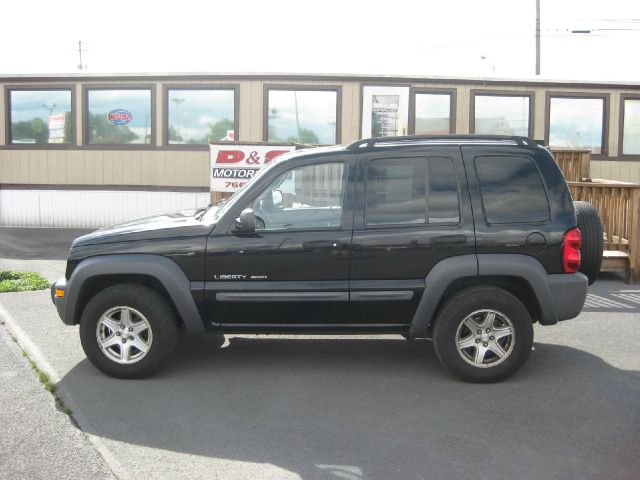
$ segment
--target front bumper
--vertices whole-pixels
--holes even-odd
[[[58,313],[61,319],[64,323],[68,323],[65,320],[66,289],[67,285],[66,278],[62,277],[51,285],[51,295],[52,301],[56,307]],[[56,296],[56,291],[58,290],[65,292],[65,296],[59,297]]]

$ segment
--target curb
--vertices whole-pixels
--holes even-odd
[[[110,468],[115,477],[121,480],[133,480],[133,478],[126,470],[110,451],[103,441],[98,436],[87,433],[91,428],[91,424],[83,413],[81,409],[67,389],[59,386],[61,378],[57,371],[53,367],[39,348],[30,338],[8,311],[4,307],[0,301],[0,317],[4,322],[4,328],[14,337],[20,349],[26,353],[37,366],[41,370],[48,375],[51,382],[56,385],[56,391],[65,403],[72,411],[71,417],[90,443],[103,458],[108,467]]]

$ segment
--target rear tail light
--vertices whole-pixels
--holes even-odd
[[[562,253],[563,261],[563,268],[565,273],[574,273],[580,268],[581,256],[580,252],[581,242],[581,234],[579,228],[573,228],[565,233],[563,241]]]

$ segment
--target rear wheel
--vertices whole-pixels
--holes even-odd
[[[436,319],[433,338],[434,348],[438,358],[444,367],[452,373],[466,381],[484,383],[500,381],[512,375],[525,363],[531,350],[533,341],[533,330],[531,316],[522,303],[507,291],[494,287],[472,287],[456,294],[449,299],[441,309]]]
[[[80,338],[85,353],[93,365],[107,375],[120,378],[143,378],[151,375],[175,350],[178,334],[177,324],[173,311],[160,294],[153,290],[138,284],[120,284],[108,288],[100,292],[89,301],[84,310],[80,324]]]

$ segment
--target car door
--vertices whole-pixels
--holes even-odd
[[[351,259],[350,320],[359,324],[374,324],[405,325],[411,321],[425,287],[425,278],[436,263],[448,257],[475,253],[473,222],[460,148],[456,146],[426,146],[398,148],[382,148],[359,155],[358,170],[357,210],[354,219],[354,230]]]
[[[308,159],[297,159],[295,166],[275,168],[265,188],[258,189],[241,208],[252,208],[256,216],[256,231],[250,234],[234,232],[233,221],[227,231],[212,234],[207,241],[205,294],[209,318],[215,323],[225,326],[257,328],[261,325],[320,325],[343,324],[348,321],[348,274],[352,229],[353,210],[349,206],[348,178],[355,170],[355,160],[334,156]]]

